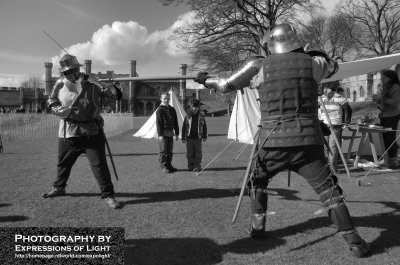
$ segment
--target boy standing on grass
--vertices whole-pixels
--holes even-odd
[[[161,92],[161,103],[159,107],[156,112],[156,121],[157,131],[159,143],[159,152],[160,150],[159,158],[161,171],[165,173],[172,173],[178,170],[172,166],[173,148],[173,138],[175,134],[176,142],[179,138],[179,126],[176,111],[173,107],[169,105],[170,99],[170,95],[166,92]]]
[[[190,108],[184,120],[182,128],[182,143],[186,144],[187,150],[188,170],[198,172],[201,170],[202,152],[202,141],[205,142],[207,141],[207,128],[204,116],[204,112],[199,109],[200,102],[196,99],[190,99],[189,104]]]

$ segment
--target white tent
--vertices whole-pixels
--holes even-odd
[[[260,114],[258,97],[258,90],[254,89],[244,88],[244,94],[238,91],[231,117],[228,132],[228,139],[234,139],[241,142],[248,143],[246,142],[253,143],[252,139],[257,131],[257,126],[260,122]],[[339,80],[353,76],[374,72],[384,69],[386,69],[400,62],[400,53],[396,54],[361,60],[344,63],[339,63],[339,71],[331,78],[322,80],[322,83]],[[395,69],[400,72],[400,68]]]
[[[238,90],[237,94],[232,112],[228,132],[228,139],[233,139],[240,142],[248,143],[253,144],[253,139],[252,139],[257,131],[257,126],[260,121],[260,114],[259,101],[256,101],[259,97],[257,89],[251,89],[247,87],[243,89],[243,94]]]
[[[152,115],[147,121],[133,136],[143,138],[158,138],[157,132],[156,121],[156,110]],[[186,113],[183,107],[172,90],[171,89],[169,93],[170,95],[170,105],[176,109],[180,133],[179,137],[182,138],[182,134],[181,130]]]

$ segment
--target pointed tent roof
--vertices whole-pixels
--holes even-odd
[[[143,126],[132,136],[143,138],[158,138],[157,132],[156,121],[156,110]],[[171,89],[169,93],[171,98],[170,103],[171,106],[174,107],[177,113],[178,122],[180,130],[180,134],[179,137],[182,138],[181,131],[181,127],[182,129],[184,119],[186,115],[186,112],[173,91]]]
[[[243,94],[238,90],[230,120],[228,132],[228,139],[233,139],[240,142],[253,144],[253,139],[252,139],[257,131],[257,127],[260,122],[260,117],[261,115],[259,105],[259,101],[256,101],[259,97],[257,89],[251,89],[247,87],[243,89]]]

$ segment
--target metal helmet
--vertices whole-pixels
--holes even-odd
[[[60,60],[59,62],[61,67],[60,70],[60,72],[64,72],[71,69],[83,66],[84,65],[79,64],[78,60],[77,60],[76,56],[68,55],[70,54],[65,54]]]
[[[277,25],[272,29],[270,33],[268,42],[268,46],[272,54],[284,53],[287,52],[292,51],[301,47],[298,41],[297,33],[296,29],[289,24],[285,23],[283,24]]]

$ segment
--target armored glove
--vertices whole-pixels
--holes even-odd
[[[208,77],[208,73],[206,72],[200,72],[197,74],[197,78],[194,79],[194,81],[200,84],[204,84],[205,81]]]

